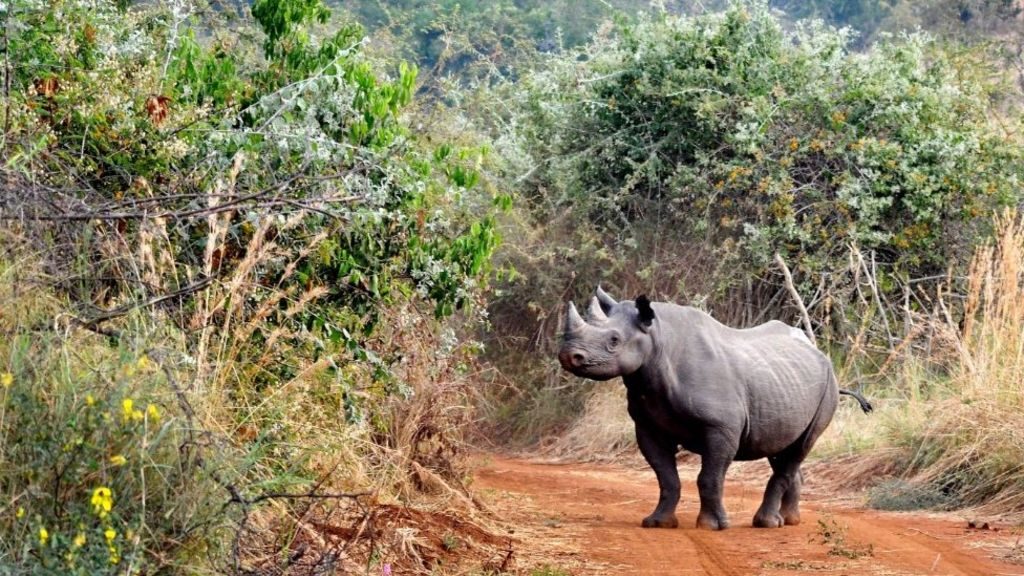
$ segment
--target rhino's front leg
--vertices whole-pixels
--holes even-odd
[[[729,524],[726,512],[723,505],[723,490],[725,475],[736,453],[736,444],[725,434],[710,433],[706,441],[705,451],[702,455],[701,471],[698,475],[697,483],[700,500],[700,510],[697,520],[697,527],[702,529],[719,530],[727,528]]]
[[[676,447],[675,443],[658,438],[654,433],[638,423],[636,427],[636,433],[638,445],[643,455],[656,474],[659,486],[659,501],[653,512],[642,521],[642,528],[676,528],[679,523],[674,513],[680,497],[680,483],[675,459]]]

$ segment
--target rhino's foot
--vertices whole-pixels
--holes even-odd
[[[696,525],[698,529],[717,530],[723,530],[729,527],[729,523],[724,514],[718,515],[708,512],[701,512],[698,516]]]
[[[678,528],[678,520],[674,514],[658,515],[653,514],[643,519],[641,526],[644,528]]]
[[[801,519],[799,511],[791,511],[789,512],[783,511],[782,516],[784,520],[785,525],[793,526],[800,525]]]
[[[754,517],[753,522],[753,526],[759,528],[777,528],[781,527],[787,523],[781,514],[777,512],[765,513],[759,511]]]

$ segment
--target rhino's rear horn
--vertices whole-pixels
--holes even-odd
[[[600,305],[598,298],[595,295],[590,302],[587,311],[587,321],[591,323],[603,323],[609,319]]]
[[[610,312],[613,307],[617,305],[617,301],[602,289],[600,285],[598,285],[595,291],[595,295],[602,309],[606,314]]]
[[[565,333],[574,332],[585,326],[585,322],[578,312],[573,302],[569,301],[565,325]]]

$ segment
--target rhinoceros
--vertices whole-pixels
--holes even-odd
[[[775,320],[749,329],[730,329],[696,308],[651,301],[645,296],[619,302],[598,287],[584,320],[570,301],[559,358],[563,369],[586,379],[607,380],[621,376],[627,389],[628,412],[634,422],[639,449],[656,474],[661,495],[653,512],[642,521],[642,527],[677,528],[676,510],[681,491],[675,457],[679,447],[702,456],[697,482],[700,504],[696,527],[717,530],[729,527],[722,501],[724,474],[733,461],[767,458],[773,471],[753,521],[754,527],[778,527],[800,523],[801,464],[834,415],[840,393],[855,397],[866,413],[872,406],[858,393],[839,389],[830,360],[812,344],[802,331]]]

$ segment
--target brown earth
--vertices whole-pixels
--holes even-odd
[[[694,482],[698,466],[691,462],[679,465],[684,487],[678,514],[682,528],[672,530],[639,528],[640,520],[652,510],[658,493],[653,472],[636,464],[562,464],[494,456],[482,456],[474,485],[492,511],[515,529],[519,568],[547,565],[562,572],[526,570],[525,574],[694,575],[787,575],[812,573],[852,575],[1024,575],[1024,565],[1010,562],[1023,556],[1024,541],[1012,524],[991,523],[987,529],[969,528],[965,514],[891,513],[862,509],[856,495],[841,495],[830,489],[812,467],[807,471],[801,525],[774,529],[753,529],[750,523],[769,473],[766,463],[740,463],[731,468],[726,484],[726,506],[733,527],[720,533],[694,529],[698,505]]]

